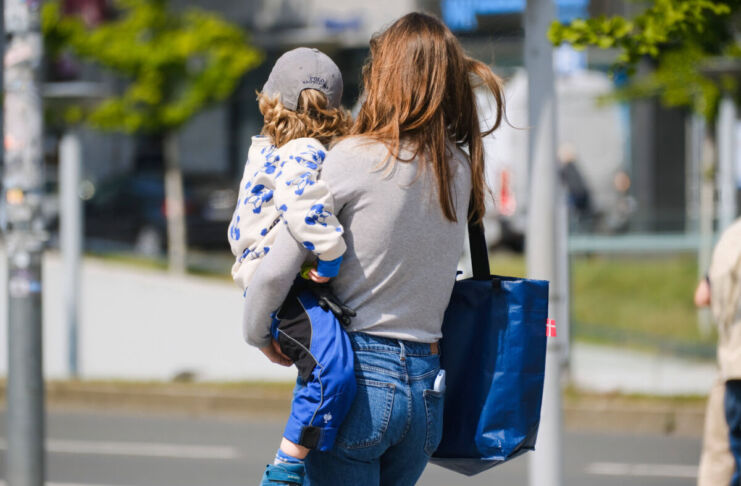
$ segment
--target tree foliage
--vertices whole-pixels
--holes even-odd
[[[262,59],[262,53],[250,45],[245,31],[212,13],[193,8],[178,12],[169,11],[166,0],[117,0],[118,17],[89,30],[80,18],[63,15],[59,0],[45,2],[42,12],[42,27],[51,56],[66,49],[82,60],[104,67],[125,79],[128,84],[123,93],[104,100],[88,113],[84,114],[86,121],[98,128],[112,131],[161,133],[176,130],[207,105],[223,100],[231,94],[246,71],[258,65]],[[83,115],[79,110],[72,112]]]
[[[548,34],[554,44],[570,43],[579,50],[589,46],[618,49],[618,55],[612,70],[613,74],[624,73],[631,77],[630,82],[617,92],[617,97],[625,99],[640,97],[658,96],[666,106],[688,106],[710,118],[715,116],[720,95],[724,91],[736,95],[737,88],[734,76],[710,77],[705,69],[709,60],[722,57],[740,58],[741,50],[735,38],[736,14],[741,6],[741,0],[653,0],[646,9],[630,19],[618,16],[575,20],[569,24],[553,23]],[[647,58],[652,61],[654,69],[646,75],[634,76],[638,63]]]

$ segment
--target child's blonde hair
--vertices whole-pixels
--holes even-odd
[[[352,123],[350,114],[341,107],[335,108],[328,108],[328,101],[326,96],[320,91],[313,89],[305,89],[300,94],[296,111],[289,110],[279,100],[279,96],[269,97],[262,93],[258,93],[258,98],[259,109],[264,118],[264,123],[261,134],[270,137],[273,144],[279,147],[291,140],[296,138],[307,137],[315,138],[326,146],[336,137],[344,135],[348,133]]]

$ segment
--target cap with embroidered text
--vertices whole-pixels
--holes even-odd
[[[276,62],[262,90],[263,94],[270,96],[278,95],[282,104],[287,108],[294,111],[297,109],[298,101],[301,92],[306,89],[315,89],[323,93],[327,97],[329,108],[336,108],[340,106],[343,87],[342,76],[338,67],[328,56],[317,49],[312,48],[300,47],[284,53]]]

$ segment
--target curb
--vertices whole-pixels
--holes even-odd
[[[126,412],[197,416],[218,416],[244,418],[260,418],[284,420],[290,411],[292,384],[251,383],[243,384],[166,383],[90,382],[84,381],[52,381],[46,383],[46,405],[50,410]],[[571,392],[564,397],[563,414],[565,428],[571,431],[617,433],[641,435],[671,435],[701,438],[704,424],[705,404],[702,399],[693,399],[688,403],[677,403],[671,399],[635,398],[618,396],[580,395],[575,398]],[[1,402],[4,407],[6,384],[0,381]]]
[[[705,412],[704,407],[694,406],[681,406],[677,407],[661,406],[643,406],[627,407],[590,405],[584,404],[574,405],[567,402],[564,406],[564,423],[566,428],[573,431],[596,432],[613,432],[638,435],[671,435],[702,438]]]
[[[205,415],[251,417],[257,416],[266,417],[278,416],[285,417],[290,411],[291,390],[285,387],[251,385],[239,386],[207,386],[184,384],[157,383],[132,385],[125,383],[93,383],[82,381],[78,382],[47,382],[45,389],[45,403],[50,410],[91,410],[102,411],[160,413],[186,415]],[[2,383],[0,387],[4,406],[6,384]]]

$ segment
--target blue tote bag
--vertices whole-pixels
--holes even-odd
[[[534,449],[539,424],[544,377],[546,345],[546,323],[548,315],[548,281],[490,275],[487,249],[482,226],[469,224],[469,236],[474,277],[456,282],[444,318],[441,345],[441,367],[446,370],[446,388],[442,440],[430,462],[466,475],[473,475]]]

